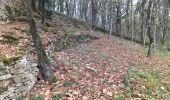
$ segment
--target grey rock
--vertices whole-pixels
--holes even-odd
[[[6,74],[8,75],[4,75],[0,76],[0,80],[6,80],[13,77],[12,76],[11,74]]]
[[[21,82],[21,78],[19,77],[14,77],[13,79],[16,84],[19,84]]]

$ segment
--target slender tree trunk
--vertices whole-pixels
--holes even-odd
[[[120,36],[122,39],[123,36],[121,30],[121,7],[119,6],[121,6],[120,2],[121,4],[120,0],[117,5],[117,13],[116,26],[116,33],[121,35]]]
[[[151,32],[151,27],[152,29],[151,24],[151,12],[152,4],[152,0],[149,0],[149,3],[147,13],[147,22],[148,20],[147,27],[147,31],[149,38],[149,43],[148,56],[151,56],[152,48],[153,42],[153,38]]]
[[[134,14],[133,9],[133,1],[131,1],[131,40],[133,44],[134,40],[134,19],[133,12]]]
[[[144,9],[146,2],[146,0],[142,0],[142,5],[141,10],[142,8],[141,13],[141,23],[142,21],[141,26],[141,42],[144,46],[145,44],[145,7]]]
[[[63,6],[64,0],[59,0],[59,8],[61,13],[65,12],[64,11],[64,4]]]
[[[66,0],[66,6],[67,16],[71,15],[70,14],[69,9],[69,3],[68,5],[69,0]]]
[[[41,20],[42,24],[44,24],[45,18],[45,0],[42,0],[42,5],[41,12],[42,22]]]
[[[91,0],[92,8],[92,29],[95,30],[96,25],[97,11],[97,1],[95,0]]]
[[[101,27],[105,30],[106,30],[106,10],[107,12],[106,7],[107,5],[106,0],[102,0],[102,8],[101,12],[102,10],[101,17],[101,25],[102,23]]]
[[[162,27],[163,31],[162,33],[163,33],[162,41],[162,45],[166,44],[165,43],[167,33],[168,25],[169,16],[167,15],[169,15],[169,11],[167,10],[169,10],[167,5],[169,4],[166,4],[168,2],[165,2],[165,5],[163,8],[164,12],[163,19],[163,23]]]
[[[130,2],[130,0],[127,0],[127,4],[126,13],[126,22],[127,26],[126,24],[127,33],[130,34],[130,21],[129,17],[131,16],[129,16],[130,10],[129,12],[130,6],[129,8]]]
[[[34,44],[35,48],[37,52],[39,64],[39,67],[38,67],[41,74],[44,79],[45,80],[51,82],[53,78],[53,72],[50,66],[49,67],[49,62],[48,60],[42,44],[40,37],[37,30],[36,25],[33,14],[30,4],[29,0],[23,0],[26,10],[27,13],[27,17],[29,21],[29,25],[30,31]]]
[[[114,4],[112,4],[111,12],[110,17],[110,24],[109,28],[110,28],[109,32],[109,36],[110,38],[113,32],[113,20],[114,8]]]
[[[38,0],[38,11],[41,11],[42,5],[42,0]]]
[[[37,10],[35,2],[35,0],[31,0],[31,6],[33,11],[36,12]]]

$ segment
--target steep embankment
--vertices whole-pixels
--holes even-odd
[[[170,72],[168,66],[168,61],[158,57],[154,56],[150,58],[146,57],[145,53],[140,50],[134,49],[132,44],[127,44],[128,41],[123,40],[123,42],[116,37],[108,38],[103,33],[90,30],[90,26],[84,23],[75,20],[67,19],[66,17],[54,15],[52,21],[48,21],[51,26],[42,26],[39,20],[37,20],[37,26],[42,38],[42,40],[54,71],[58,81],[50,86],[41,80],[36,84],[34,88],[30,94],[42,94],[38,96],[42,97],[43,94],[47,98],[50,96],[52,96],[54,100],[61,98],[63,99],[65,98],[76,99],[80,100],[93,99],[100,100],[107,99],[107,100],[116,98],[121,97],[126,98],[130,98],[129,94],[134,97],[141,98],[152,97],[152,95],[157,96],[161,93],[161,97],[160,98],[168,94],[168,92],[163,90],[160,92],[155,94],[156,89],[160,89],[164,85],[161,80],[157,81],[158,79],[147,73],[160,71],[162,76],[167,76],[169,79],[168,73]],[[1,53],[6,54],[13,55],[18,53],[18,51],[24,50],[23,52],[28,51],[26,52],[31,53],[36,57],[33,49],[26,50],[21,48],[33,48],[32,42],[28,32],[27,25],[24,23],[15,22],[9,24],[3,25],[0,29],[2,33],[7,33],[4,31],[8,30],[12,31],[17,37],[21,35],[22,38],[19,38],[17,44],[2,44],[3,40],[1,42]],[[1,39],[5,39],[4,38],[1,34]],[[31,97],[35,99],[35,95]],[[139,47],[144,48],[137,44]],[[135,77],[136,73],[138,77]],[[152,83],[156,81],[158,83]],[[17,49],[12,49],[12,47],[15,48]],[[152,91],[151,92],[145,92],[147,91]]]
[[[142,51],[146,49],[138,44],[137,43],[135,47],[140,47],[142,50],[132,48],[134,44],[125,43],[129,41],[123,40],[123,41],[115,37],[109,38],[101,32],[93,32],[89,26],[85,26],[80,22],[73,20],[61,17],[56,16],[52,22],[52,27],[48,27],[49,31],[43,35],[43,41],[46,41],[48,47],[50,57],[52,62],[56,77],[58,82],[53,85],[50,91],[51,94],[49,94],[49,88],[45,88],[41,81],[37,83],[33,91],[36,93],[46,94],[46,96],[53,95],[54,100],[57,98],[83,99],[86,100],[87,99],[107,99],[107,100],[120,97],[129,98],[128,93],[132,95],[136,98],[148,98],[155,96],[154,91],[159,90],[161,86],[161,84],[163,87],[165,83],[162,83],[162,80],[157,81],[157,76],[155,79],[155,75],[160,75],[156,72],[160,72],[162,76],[166,76],[169,80],[168,74],[169,72],[168,61],[162,58],[154,56],[149,58],[145,56],[147,55]],[[82,39],[83,43],[77,43],[74,37],[81,35],[87,35],[90,34],[94,36],[92,37],[97,37],[99,39],[91,40],[85,41]],[[126,91],[126,88],[121,84],[129,84],[127,87],[131,89]],[[62,50],[57,50],[61,45],[67,47]],[[163,98],[167,93],[161,92],[161,97],[156,98]],[[140,87],[144,87],[143,92],[140,92],[142,88]],[[152,91],[151,94],[146,92],[147,91]],[[142,83],[141,79],[147,82]],[[50,34],[54,32],[56,34]],[[47,41],[49,37],[49,43]],[[75,45],[69,45],[71,44],[77,44]],[[58,37],[60,38],[58,41]],[[154,73],[153,75],[150,73]],[[155,83],[151,82],[154,81]]]

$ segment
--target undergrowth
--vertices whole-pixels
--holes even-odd
[[[136,69],[131,69],[133,68],[129,67],[126,73],[122,82],[122,88],[123,92],[118,92],[115,96],[115,100],[125,100],[125,98],[131,98],[133,100],[137,98],[139,98],[143,100],[169,100],[168,94],[170,93],[170,83],[164,80],[165,79],[161,77],[159,71],[154,71],[144,72],[140,70]]]

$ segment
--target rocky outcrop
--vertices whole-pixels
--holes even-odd
[[[9,100],[17,98],[19,96],[24,95],[30,91],[33,87],[37,79],[38,72],[37,65],[34,60],[35,59],[32,59],[31,55],[28,55],[21,58],[21,59],[17,61],[13,64],[10,66],[4,66],[4,65],[1,61],[0,64],[0,100]]]

